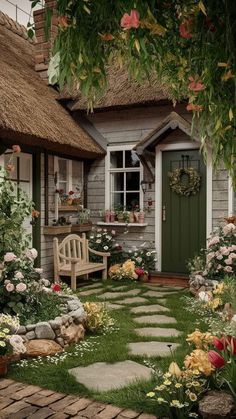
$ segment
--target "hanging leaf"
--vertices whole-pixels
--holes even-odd
[[[233,113],[232,108],[230,108],[229,113],[229,120],[232,121],[234,116]]]
[[[206,9],[204,4],[201,0],[198,4],[199,9],[200,9],[205,16],[207,16]]]

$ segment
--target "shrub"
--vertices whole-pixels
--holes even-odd
[[[92,332],[99,331],[103,331],[108,328],[114,325],[114,320],[110,317],[108,312],[104,303],[87,302],[85,303],[84,304],[84,308],[87,314],[87,316],[85,322],[85,328],[90,331]]]
[[[0,314],[0,356],[2,356],[14,354],[18,354],[26,352],[26,349],[23,343],[22,337],[16,334],[18,329],[20,325],[18,317],[12,317],[9,315]]]
[[[97,251],[104,252],[109,252],[110,256],[108,259],[108,267],[115,263],[119,263],[126,259],[123,253],[122,248],[119,244],[115,243],[114,239],[116,235],[116,231],[112,229],[110,234],[106,229],[98,228],[94,228],[90,234],[89,239],[89,247]],[[90,254],[91,261],[97,262],[101,260],[101,257],[94,255]]]

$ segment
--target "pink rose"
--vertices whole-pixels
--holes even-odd
[[[226,259],[224,260],[226,261],[224,261],[226,265],[232,265],[232,259],[230,258]]]
[[[33,248],[31,249],[27,249],[26,253],[26,257],[31,260],[35,260],[37,258],[38,254],[37,250]]]
[[[140,24],[139,17],[139,11],[132,9],[130,15],[127,13],[126,12],[123,16],[120,23],[122,28],[126,29],[137,28],[138,28]]]
[[[220,253],[224,256],[228,256],[230,252],[229,248],[225,246],[224,247],[220,247]]]
[[[8,292],[12,292],[14,289],[15,288],[13,284],[12,283],[8,283],[6,286],[6,289]]]
[[[24,277],[24,275],[19,271],[17,271],[14,276],[16,279],[23,279]]]
[[[19,292],[24,292],[27,288],[26,284],[22,282],[16,285],[16,291]]]
[[[236,253],[230,253],[229,258],[234,259],[236,258]]]
[[[228,223],[230,224],[226,224],[223,228],[223,232],[225,236],[230,235],[236,232],[236,226],[232,223]]]
[[[215,252],[211,252],[207,254],[207,262],[209,262],[211,260],[215,257]]]
[[[36,273],[41,274],[43,273],[43,269],[41,268],[36,268],[34,269]]]
[[[214,245],[218,243],[219,243],[220,240],[218,236],[214,236],[216,237],[212,237],[209,241],[208,243],[209,247]]]
[[[7,262],[11,262],[17,259],[17,256],[12,252],[7,252],[4,256],[4,261]]]
[[[233,268],[230,266],[226,266],[224,269],[225,272],[229,273],[233,272]]]

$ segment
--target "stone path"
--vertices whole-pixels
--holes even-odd
[[[181,332],[175,329],[171,328],[167,328],[149,327],[145,327],[141,328],[135,329],[135,331],[139,336],[152,337],[169,337],[167,338],[173,337],[177,337],[181,335]]]
[[[180,345],[176,343],[166,342],[148,341],[146,342],[141,342],[129,343],[128,345],[129,351],[131,355],[140,356],[155,357],[159,356],[160,357],[169,356],[170,354],[170,349],[167,345],[171,345],[171,349],[174,350]]]
[[[21,383],[8,379],[0,379],[0,418],[15,419],[65,419],[69,418],[86,419],[126,419],[130,418],[143,419],[157,419],[156,416],[144,413],[140,413],[130,410],[90,400],[86,398],[54,392],[50,390],[45,390],[37,386],[29,385]]]
[[[136,313],[134,314],[141,313],[145,313],[162,312],[169,312],[169,309],[166,307],[162,306],[158,304],[154,304],[156,305],[145,305],[131,308],[130,311],[132,313]]]
[[[145,315],[147,316],[142,316],[136,317],[133,319],[136,323],[151,324],[159,324],[157,325],[164,324],[172,324],[177,323],[176,319],[175,318],[163,315]]]

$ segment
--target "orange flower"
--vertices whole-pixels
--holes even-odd
[[[191,32],[193,23],[192,19],[189,19],[182,22],[179,27],[179,32],[181,37],[187,39],[189,39],[193,37],[193,34]]]
[[[15,170],[15,166],[12,164],[7,164],[6,169],[8,172],[13,172]]]
[[[194,103],[189,103],[186,108],[188,111],[198,111],[198,112],[203,110],[203,106],[202,105],[192,104]]]
[[[188,78],[190,82],[190,84],[188,86],[189,90],[196,92],[197,92],[201,91],[205,89],[205,85],[203,84],[201,80],[197,80],[196,76],[194,80],[194,77],[193,76],[189,76],[189,78]]]
[[[140,24],[139,17],[139,11],[132,9],[130,15],[127,13],[126,12],[123,16],[120,23],[122,28],[126,29],[137,28],[138,28]]]
[[[106,34],[101,34],[100,36],[103,41],[111,41],[115,38],[114,37],[111,33],[104,33]]]
[[[186,369],[192,370],[196,374],[204,374],[205,376],[209,376],[214,370],[214,368],[210,362],[208,358],[208,353],[200,349],[195,349],[195,350],[185,357],[184,364]]]
[[[32,218],[38,218],[40,214],[40,212],[36,210],[32,210],[32,214],[31,212]]]
[[[67,28],[69,26],[68,21],[68,20],[67,16],[62,16],[64,15],[58,17],[58,25],[62,28]]]
[[[13,145],[12,148],[13,153],[20,153],[21,151],[21,149],[19,145]]]

